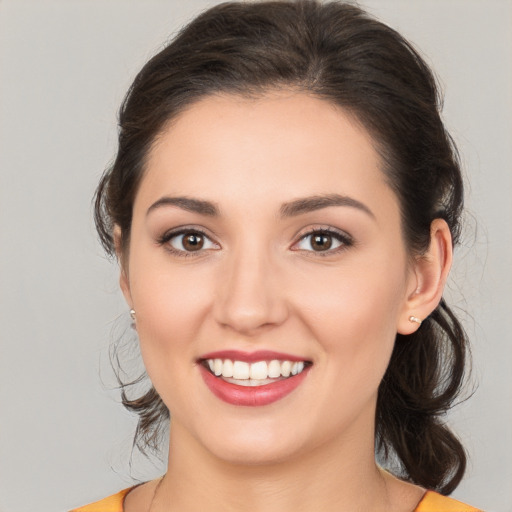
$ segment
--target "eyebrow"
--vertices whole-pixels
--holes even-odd
[[[351,197],[337,194],[328,194],[326,195],[318,195],[301,198],[283,204],[280,208],[280,216],[283,218],[292,217],[329,207],[336,207],[342,206],[355,208],[367,214],[371,217],[375,219],[373,212],[363,203]],[[220,216],[219,208],[212,202],[205,200],[192,198],[184,196],[174,197],[164,196],[151,205],[147,210],[146,215],[158,208],[165,206],[175,206],[188,211],[211,217]]]
[[[342,206],[355,208],[367,214],[375,220],[375,216],[371,210],[363,203],[351,197],[337,194],[328,194],[326,195],[318,195],[302,198],[283,204],[280,209],[280,213],[281,217],[291,217],[333,206]]]
[[[219,209],[215,204],[209,201],[199,199],[195,199],[187,197],[172,197],[164,196],[151,205],[147,210],[146,215],[158,208],[165,206],[176,206],[182,209],[195,213],[208,216],[219,216]]]

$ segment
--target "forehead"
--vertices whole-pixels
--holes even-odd
[[[242,199],[254,205],[266,206],[274,200],[282,202],[296,196],[338,193],[372,201],[384,193],[389,194],[392,201],[396,199],[387,185],[379,156],[369,133],[347,112],[329,102],[307,94],[281,91],[254,98],[248,98],[232,95],[218,95],[206,97],[189,107],[160,133],[149,155],[146,170],[136,202],[153,200],[163,193],[209,197],[207,199],[231,201]]]

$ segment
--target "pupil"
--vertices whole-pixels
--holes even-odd
[[[196,251],[202,248],[204,241],[203,237],[202,235],[194,234],[189,234],[184,237],[183,241],[183,245],[185,249],[192,251]]]
[[[330,248],[332,244],[332,237],[328,235],[322,234],[318,234],[313,237],[312,244],[312,246],[314,250],[326,250]]]

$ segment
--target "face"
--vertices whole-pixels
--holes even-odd
[[[403,321],[407,299],[417,286],[401,233],[399,205],[386,180],[369,134],[344,112],[325,101],[304,94],[280,92],[253,99],[225,95],[201,99],[164,130],[152,149],[134,206],[130,245],[121,282],[129,305],[134,308],[143,358],[150,378],[172,415],[171,434],[224,460],[251,463],[287,460],[342,443],[372,447],[377,390],[389,361],[399,323]]]

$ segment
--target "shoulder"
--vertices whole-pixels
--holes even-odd
[[[123,504],[125,496],[135,487],[131,487],[118,492],[118,493],[88,505],[71,510],[70,512],[123,512]]]
[[[427,491],[419,503],[414,512],[484,512],[479,509],[470,506],[451,498],[444,496],[432,491]]]

